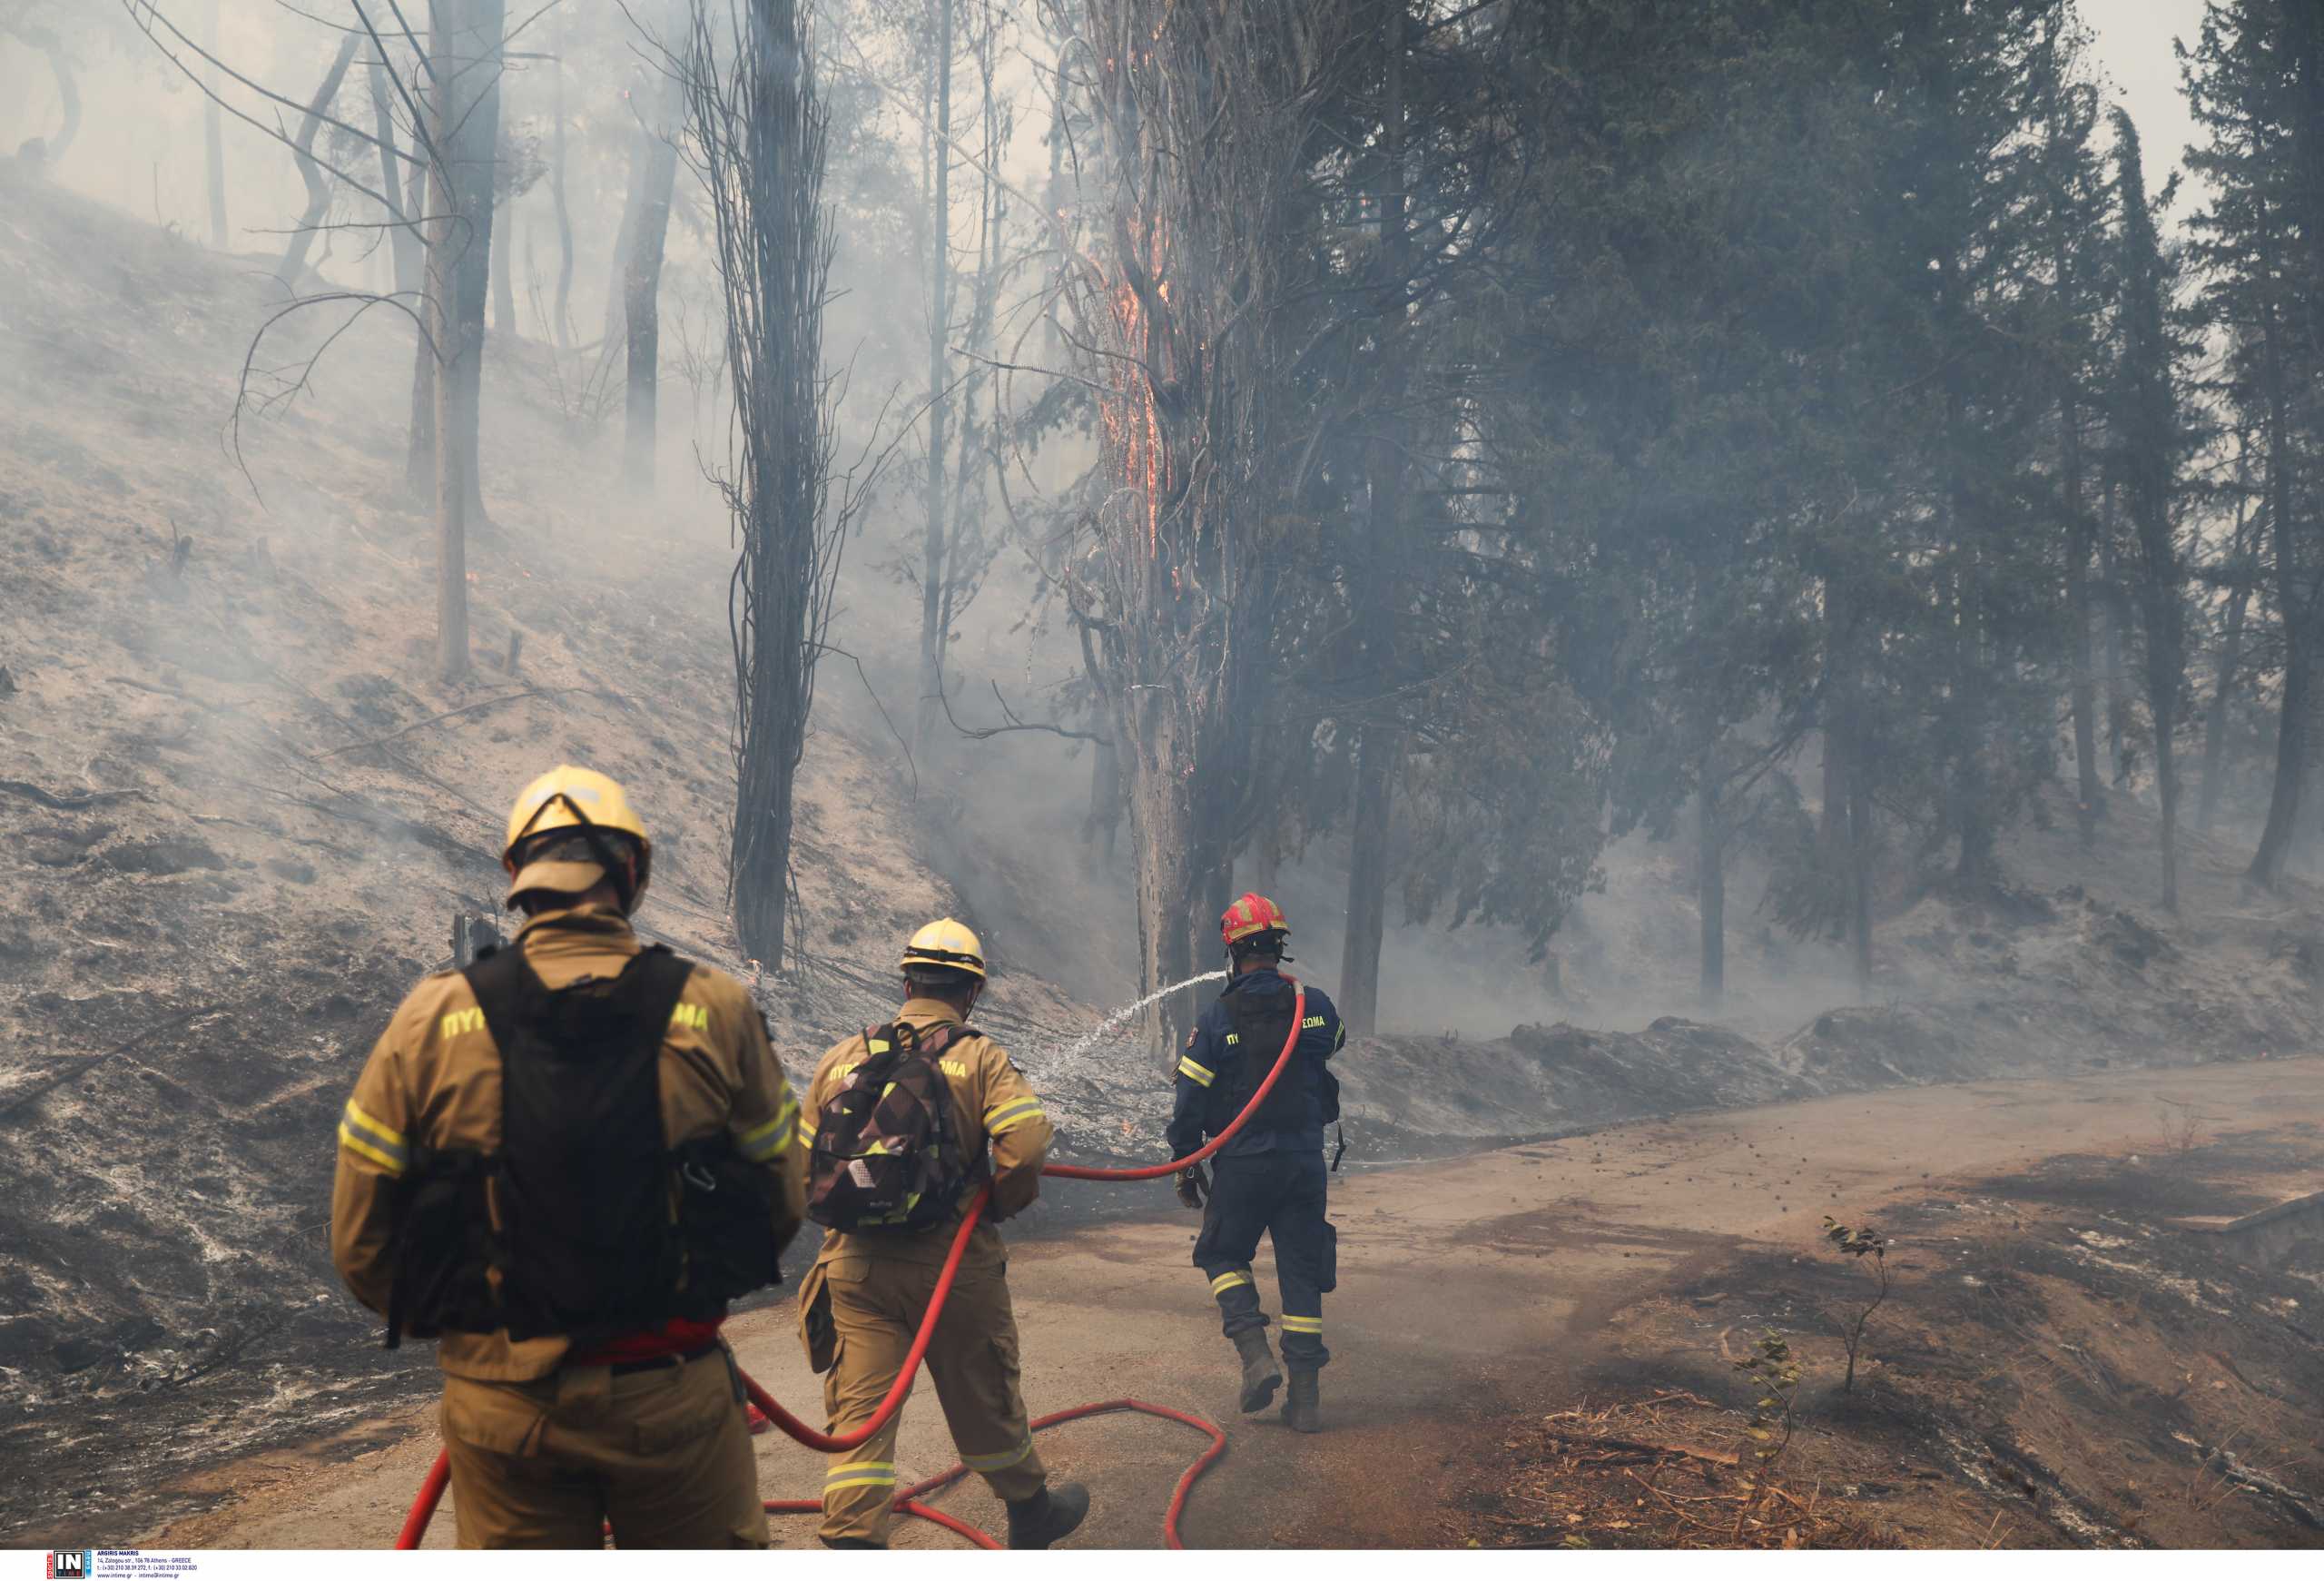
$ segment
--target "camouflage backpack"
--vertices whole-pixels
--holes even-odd
[[[975,1035],[970,1028],[944,1023],[919,1032],[905,1023],[866,1029],[866,1058],[844,1075],[819,1112],[810,1162],[808,1214],[833,1230],[924,1230],[949,1221],[977,1171],[964,1155],[954,1125],[950,1088],[938,1062],[942,1051],[961,1037]]]

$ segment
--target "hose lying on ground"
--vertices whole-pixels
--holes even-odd
[[[892,1386],[870,1420],[843,1435],[825,1434],[806,1425],[744,1373],[743,1380],[754,1408],[802,1446],[826,1453],[841,1452],[866,1443],[900,1409],[913,1383],[960,1268],[970,1236],[990,1200],[990,1185],[980,1190],[962,1217],[918,1332]],[[1116,1170],[1059,1164],[1045,1165],[1043,1175],[1078,1180],[1143,1181],[1172,1176],[1212,1157],[1244,1127],[1286,1069],[1305,1022],[1305,990],[1295,983],[1292,1024],[1280,1053],[1247,1104],[1222,1131],[1194,1154],[1159,1165]],[[1180,1476],[1164,1523],[1165,1542],[1172,1549],[1183,1548],[1178,1525],[1194,1484],[1226,1449],[1227,1437],[1215,1423],[1197,1416],[1129,1398],[1074,1407],[1039,1418],[1029,1425],[1036,1431],[1088,1416],[1133,1411],[1177,1422],[1210,1435],[1212,1443]],[[1004,1545],[980,1529],[921,1501],[965,1476],[969,1467],[960,1463],[899,1493],[893,1509],[931,1520],[983,1547],[999,1548]],[[449,1483],[448,1456],[440,1450],[412,1505],[395,1546],[399,1550],[418,1547]],[[820,1513],[820,1500],[769,1501],[764,1504],[769,1514]]]

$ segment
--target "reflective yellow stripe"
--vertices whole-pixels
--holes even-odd
[[[1188,1058],[1181,1058],[1177,1067],[1179,1072],[1196,1081],[1198,1084],[1206,1088],[1213,1083],[1215,1073]]]
[[[399,1176],[404,1171],[402,1162],[362,1139],[343,1121],[338,1131],[340,1141],[343,1146],[378,1164],[391,1175]]]
[[[738,1139],[737,1145],[750,1161],[763,1162],[783,1153],[793,1140],[800,1105],[794,1101],[787,1101],[774,1119],[744,1133]]]
[[[1029,1434],[1019,1445],[1011,1449],[987,1455],[964,1455],[961,1461],[969,1469],[981,1473],[1000,1470],[1019,1464],[1031,1454],[1033,1446]]]
[[[1232,1270],[1211,1280],[1211,1290],[1215,1295],[1237,1285],[1247,1285],[1252,1283],[1249,1274],[1243,1270]]]
[[[409,1158],[401,1133],[377,1122],[351,1100],[346,1105],[339,1132],[343,1144],[396,1174],[400,1174]]]
[[[873,1055],[889,1052],[891,1046],[889,1041],[881,1039],[867,1040],[867,1053]]]
[[[1039,1098],[1029,1097],[1008,1104],[990,1112],[985,1118],[985,1127],[990,1135],[1000,1135],[1021,1122],[1035,1118],[1046,1118]]]
[[[1318,1335],[1322,1332],[1322,1320],[1320,1317],[1298,1317],[1285,1314],[1280,1320],[1283,1327],[1287,1332]]]
[[[898,1478],[893,1463],[882,1462],[844,1463],[827,1469],[825,1494],[847,1487],[894,1486]]]
[[[350,1098],[345,1107],[346,1116],[362,1129],[373,1134],[385,1145],[393,1148],[400,1148],[406,1145],[407,1140],[402,1133],[386,1125],[371,1115]]]

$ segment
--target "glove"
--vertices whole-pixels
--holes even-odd
[[[1182,1205],[1190,1210],[1200,1210],[1204,1205],[1204,1199],[1209,1184],[1202,1166],[1198,1163],[1179,1171],[1176,1178],[1177,1195]]]

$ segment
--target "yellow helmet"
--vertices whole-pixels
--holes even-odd
[[[638,852],[635,882],[623,896],[625,913],[635,913],[650,878],[652,845],[645,827],[619,782],[593,770],[564,764],[536,778],[517,797],[509,815],[502,864],[511,876],[508,903],[528,890],[578,894],[610,878],[620,890],[626,883],[617,865],[596,860],[544,859],[517,863],[518,847],[546,833],[566,829],[609,831],[635,839]]]
[[[915,964],[954,968],[984,979],[987,974],[981,944],[976,934],[956,919],[946,917],[923,926],[910,940],[900,964],[907,970]]]

